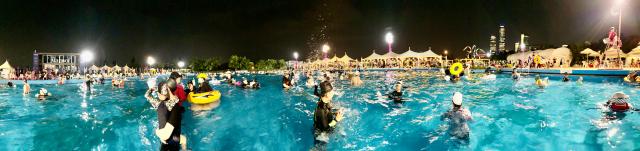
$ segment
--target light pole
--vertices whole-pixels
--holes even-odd
[[[385,36],[385,41],[387,42],[388,46],[389,53],[390,52],[392,52],[392,44],[394,41],[394,37],[392,33],[391,32],[387,32]]]
[[[618,18],[619,16],[618,25],[618,32],[616,42],[618,48],[617,53],[617,58],[618,58],[617,62],[618,66],[620,66],[622,69],[620,54],[622,42],[621,41],[621,32],[622,14],[622,6],[624,2],[624,0],[616,0],[615,4],[618,9]]]
[[[185,62],[183,61],[179,61],[177,64],[177,66],[181,69],[185,66]]]
[[[94,56],[93,52],[90,50],[89,50],[86,49],[82,51],[80,57],[80,61],[81,65],[85,65],[93,60]],[[83,73],[86,72],[85,70]],[[83,68],[82,66],[81,68]]]
[[[293,55],[295,61],[294,65],[294,69],[296,69],[297,68],[298,58],[299,57],[298,52],[294,52]]]
[[[448,50],[444,50],[445,59],[445,63],[448,64]]]
[[[330,49],[330,46],[328,44],[324,44],[322,47],[322,51],[324,55],[324,59],[327,59],[327,54]]]

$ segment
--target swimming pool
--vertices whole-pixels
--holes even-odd
[[[592,124],[604,116],[595,105],[604,102],[615,92],[622,91],[631,96],[633,104],[639,104],[640,95],[637,88],[621,83],[621,78],[603,77],[585,77],[586,82],[581,86],[574,82],[564,83],[559,81],[560,76],[551,76],[551,86],[545,89],[539,89],[533,86],[533,77],[529,76],[515,82],[509,79],[508,75],[498,75],[497,80],[470,82],[450,83],[433,76],[426,77],[420,76],[389,77],[381,73],[371,73],[363,78],[365,85],[351,88],[345,80],[334,83],[335,90],[334,105],[345,108],[345,118],[339,125],[327,146],[328,150],[571,150],[631,150],[640,148],[640,113],[628,113],[624,119],[599,127]],[[130,81],[124,89],[113,88],[108,84],[94,86],[95,92],[91,94],[82,93],[79,84],[55,85],[32,85],[32,91],[44,86],[55,95],[46,101],[38,101],[31,95],[23,97],[21,88],[0,88],[0,150],[158,150],[159,142],[153,133],[157,125],[155,112],[142,96],[146,89],[145,81]],[[262,90],[246,90],[226,85],[214,85],[223,95],[220,107],[210,112],[184,112],[183,131],[188,138],[189,147],[193,150],[308,150],[313,147],[312,118],[317,99],[312,93],[313,89],[302,86],[286,91],[282,90],[279,76],[255,76],[262,84]],[[450,108],[450,97],[455,90],[464,93],[464,105],[471,110],[474,121],[469,124],[471,131],[470,140],[466,142],[454,139],[447,134],[448,123],[440,120],[440,116]],[[405,96],[408,100],[400,107],[377,97],[376,92],[387,92],[396,80],[402,80],[409,88],[405,89]]]

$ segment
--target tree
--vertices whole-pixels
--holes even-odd
[[[221,62],[219,58],[211,57],[213,58],[202,59],[204,58],[197,58],[192,60],[189,65],[189,68],[193,70],[194,71],[212,71],[219,70],[220,68]]]
[[[240,69],[241,70],[248,70],[253,66],[253,62],[251,62],[251,60],[243,56],[241,57],[236,55],[232,55],[229,60],[229,68],[236,70]]]

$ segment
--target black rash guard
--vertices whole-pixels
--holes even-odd
[[[329,125],[335,118],[334,114],[331,110],[331,106],[328,104],[321,101],[323,100],[318,100],[318,105],[315,111],[314,116],[314,128],[316,131],[323,132],[330,132],[333,128]]]
[[[389,98],[393,100],[396,103],[403,103],[402,98],[403,93],[401,92],[393,91],[389,94]]]

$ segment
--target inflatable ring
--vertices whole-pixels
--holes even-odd
[[[188,101],[194,104],[206,104],[221,100],[220,99],[221,95],[222,94],[218,91],[210,91],[212,92],[197,93],[193,93],[193,92],[188,94]]]
[[[463,65],[460,63],[456,63],[452,64],[452,65],[449,70],[452,75],[456,75],[457,77],[461,72],[462,74],[463,69]]]
[[[541,57],[537,55],[534,57],[534,63],[539,64],[541,64],[542,60],[541,62]]]
[[[207,75],[203,73],[201,73],[197,75],[197,78],[200,78],[207,79]]]

